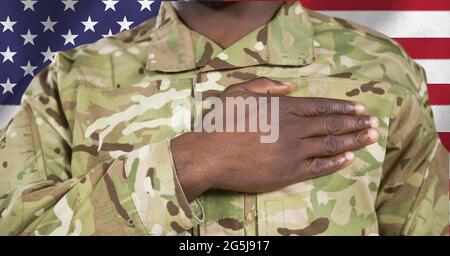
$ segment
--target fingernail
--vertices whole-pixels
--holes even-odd
[[[354,109],[357,114],[361,114],[365,112],[365,108],[364,105],[363,105],[359,103],[357,103],[356,105],[355,103]]]
[[[378,131],[376,129],[372,128],[370,128],[369,130],[368,128],[367,134],[369,138],[373,141],[376,141],[378,138]]]
[[[293,83],[289,82],[281,82],[282,84],[288,86],[289,90],[294,90],[296,87]]]
[[[369,121],[370,127],[374,128],[378,128],[379,124],[378,118],[377,118],[373,116],[372,115],[369,119]]]
[[[353,152],[346,152],[345,155],[346,160],[351,161],[355,159],[355,156]]]

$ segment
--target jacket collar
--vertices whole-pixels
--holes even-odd
[[[309,64],[314,60],[313,37],[313,28],[307,13],[298,1],[285,3],[270,22],[248,34],[224,50],[211,40],[188,28],[178,17],[170,3],[164,2],[156,19],[156,24],[150,44],[147,69],[154,71],[171,72],[178,72],[197,69],[204,71],[229,69],[260,65],[287,66],[300,66]]]

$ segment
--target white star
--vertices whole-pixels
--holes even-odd
[[[11,52],[9,48],[9,46],[8,46],[6,51],[4,52],[0,52],[3,56],[3,63],[4,63],[8,60],[12,62],[13,63],[14,63],[13,56],[16,55],[17,52]]]
[[[15,84],[10,82],[9,77],[6,82],[7,83],[0,83],[0,84],[3,88],[3,94],[7,93],[5,92],[11,92],[9,93],[14,94],[13,92],[13,88],[17,85]]]
[[[22,45],[25,45],[29,43],[33,45],[34,45],[34,38],[35,38],[38,36],[36,35],[31,34],[30,30],[28,28],[28,30],[27,34],[23,35],[20,36],[24,38],[24,44]]]
[[[110,28],[108,34],[102,35],[103,38],[113,36],[111,29]]]
[[[35,0],[25,0],[21,1],[22,3],[23,5],[24,3],[24,11],[28,9],[32,9],[30,10],[34,11],[34,3],[35,5],[37,1]]]
[[[74,41],[78,36],[79,35],[74,35],[72,34],[70,28],[68,32],[68,33],[64,35],[61,35],[65,40],[64,46],[65,45],[69,43],[72,43],[70,44],[75,45],[75,41]]]
[[[75,9],[74,5],[77,4],[78,1],[74,0],[64,0],[62,1],[65,6],[64,11],[65,11],[69,9],[73,10],[74,12],[75,10]]]
[[[13,27],[17,22],[15,22],[11,21],[9,15],[5,21],[1,21],[0,23],[4,26],[3,31],[4,33],[7,30],[11,30],[9,31],[14,32]]]
[[[55,54],[55,52],[52,52],[50,48],[51,47],[48,47],[46,52],[41,52],[41,53],[44,57],[43,63],[44,62],[46,62],[48,60],[52,61],[53,58]]]
[[[24,75],[23,75],[24,77],[28,75],[34,76],[34,70],[38,67],[36,66],[32,66],[30,62],[29,60],[26,66],[21,66],[21,67],[24,71]]]
[[[59,22],[53,21],[52,22],[50,18],[49,15],[47,19],[48,20],[40,22],[44,25],[44,32],[48,30],[50,30],[54,32],[54,28],[53,27]]]
[[[118,0],[104,0],[106,1],[102,1],[105,5],[105,11],[109,9],[111,9],[115,11],[116,11],[115,8],[115,6],[118,2]]]
[[[123,21],[118,21],[117,23],[121,26],[120,31],[127,30],[129,30],[131,25],[135,22],[128,21],[125,15]]]
[[[149,9],[147,10],[151,11],[151,3],[152,5],[154,1],[146,0],[142,0],[138,1],[139,3],[140,5],[141,3],[141,8],[140,12],[141,11],[145,9]]]
[[[99,22],[93,21],[92,21],[90,16],[89,16],[87,21],[82,22],[82,23],[85,27],[84,32],[88,31],[89,30],[93,31],[94,33],[95,31],[94,26]]]

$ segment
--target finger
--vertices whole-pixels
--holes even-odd
[[[330,135],[338,135],[355,132],[363,129],[374,128],[378,128],[379,123],[377,118],[373,116],[353,115],[332,115],[330,116],[305,118],[303,122],[300,124],[302,127],[303,134],[307,137]]]
[[[290,99],[297,102],[292,103],[295,106],[294,113],[301,116],[323,116],[335,114],[352,115],[360,115],[365,113],[365,108],[363,104],[356,102],[342,100],[322,98],[295,98],[291,97]]]
[[[304,138],[300,142],[305,146],[302,148],[306,148],[305,156],[309,158],[310,157],[321,157],[333,155],[347,151],[354,151],[371,144],[377,141],[379,136],[377,130],[373,128],[370,128],[365,130],[354,133],[342,135],[330,135],[319,137]]]
[[[262,77],[263,78],[258,78],[242,83],[234,85],[232,89],[242,89],[248,91],[254,92],[255,93],[268,94],[281,95],[285,95],[291,92],[295,89],[295,85],[289,82],[283,82],[277,81]]]
[[[338,155],[322,158],[316,158],[308,159],[304,161],[299,164],[297,172],[299,176],[298,179],[300,181],[316,178],[333,173],[342,169],[350,165],[353,161],[355,157],[354,153],[350,152],[346,152]]]

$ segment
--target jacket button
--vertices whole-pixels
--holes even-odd
[[[135,221],[132,219],[128,219],[126,222],[127,226],[133,228],[135,227]]]

